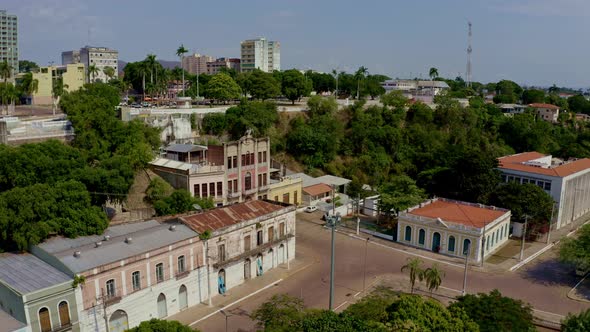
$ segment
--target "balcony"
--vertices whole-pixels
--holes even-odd
[[[72,329],[72,324],[70,323],[66,324],[65,324],[59,327],[54,328],[50,331],[53,332],[60,332],[71,331]]]
[[[253,194],[258,192],[258,188],[256,187],[246,190],[243,190],[243,195],[248,195]]]
[[[121,296],[115,295],[107,296],[109,295],[107,295],[104,300],[104,303],[107,305],[111,305],[117,303],[121,301]]]
[[[269,189],[271,187],[268,184],[266,185],[262,185],[258,186],[258,191],[265,191]]]
[[[188,270],[186,270],[182,272],[177,272],[175,276],[177,281],[178,280],[184,278],[189,275],[190,271]]]
[[[267,249],[288,239],[294,237],[294,234],[288,234],[258,246],[237,256],[227,259],[221,262],[217,262],[212,265],[214,269],[219,269],[229,265],[230,264],[241,261],[242,260],[259,254],[263,252]]]
[[[228,198],[236,198],[240,196],[242,194],[238,191],[233,191],[235,192],[228,192]]]

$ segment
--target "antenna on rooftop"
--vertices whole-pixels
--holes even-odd
[[[468,25],[468,40],[467,57],[466,87],[471,87],[472,73],[471,54],[472,56],[472,24],[469,20]]]

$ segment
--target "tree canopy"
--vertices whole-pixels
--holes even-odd
[[[205,96],[218,101],[225,102],[239,98],[241,94],[241,89],[231,76],[225,73],[218,73],[212,77],[209,81],[205,92]]]
[[[562,323],[561,327],[561,331],[566,332],[584,332],[590,330],[590,308],[578,314],[569,314],[566,318]]]
[[[576,268],[585,271],[590,270],[590,225],[584,225],[577,233],[577,238],[571,238],[563,239],[560,247],[559,256],[561,261],[572,265]]]
[[[163,320],[154,318],[150,320],[142,322],[136,327],[129,329],[128,332],[199,332],[199,330],[195,330],[188,326],[184,325],[177,321]]]
[[[282,94],[294,104],[294,103],[302,97],[307,96],[311,92],[312,86],[312,82],[307,80],[307,79],[300,71],[295,69],[291,69],[286,71],[282,73],[281,78],[281,84]]]

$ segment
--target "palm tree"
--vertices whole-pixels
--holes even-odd
[[[26,74],[26,76],[24,80],[26,82],[24,86],[24,90],[31,98],[30,109],[31,107],[31,117],[33,114],[33,94],[37,93],[38,91],[39,83],[38,79],[34,79],[32,73],[30,72]]]
[[[439,76],[438,69],[434,67],[431,67],[429,71],[429,75],[431,79],[431,85],[433,94],[434,96],[434,82],[433,84],[434,79],[438,77]]]
[[[336,99],[338,99],[338,81],[339,75],[336,69],[333,69],[332,71],[332,75],[334,76],[336,80],[336,84],[335,95]]]
[[[3,91],[5,95],[2,99],[4,100],[2,101],[9,99],[9,88],[7,84],[7,80],[12,76],[13,67],[5,60],[4,62],[0,63],[0,77],[2,77],[4,81],[4,87]],[[8,104],[6,104],[6,111],[8,115]]]
[[[8,105],[12,103],[17,97],[17,92],[15,86],[11,83],[0,83],[0,96],[2,100],[2,103],[6,105],[6,113],[8,116],[9,110]]]
[[[58,77],[58,78],[54,80],[52,87],[53,107],[53,115],[55,115],[56,109],[60,99],[63,94],[68,87],[69,86],[63,83],[63,79],[62,77]]]
[[[115,69],[113,67],[107,66],[103,69],[103,73],[108,77],[109,81],[112,80],[115,75]]]
[[[88,81],[91,83],[95,81],[95,77],[99,72],[99,70],[95,64],[93,64],[88,67],[88,74],[91,79],[91,80]]]
[[[361,66],[357,71],[355,74],[355,76],[357,79],[357,101],[360,97],[360,81],[366,77],[367,74],[368,76],[368,68]]]
[[[444,271],[439,268],[437,264],[435,264],[431,267],[426,269],[423,274],[424,274],[424,278],[426,282],[427,286],[430,291],[432,297],[432,295],[433,291],[438,289],[442,282],[442,278],[444,277],[445,273]]]
[[[411,292],[413,295],[413,292],[415,284],[417,278],[421,281],[423,280],[424,276],[424,271],[421,266],[423,262],[420,259],[416,258],[411,258],[413,259],[408,258],[408,261],[406,265],[402,266],[401,271],[402,273],[409,269],[410,284],[411,286]]]
[[[181,62],[182,76],[182,86],[183,98],[185,95],[185,88],[184,73],[184,69],[182,63],[184,58],[184,54],[188,53],[188,51],[181,43],[181,46],[177,49],[176,54],[178,56],[179,56]]]
[[[152,54],[148,54],[143,62],[148,70],[150,71],[150,83],[153,84],[154,82],[154,66],[155,68],[157,62],[156,59],[156,55]]]

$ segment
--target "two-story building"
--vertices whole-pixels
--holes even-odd
[[[256,276],[260,276],[266,271],[283,264],[287,264],[295,258],[295,233],[296,229],[295,206],[267,200],[254,200],[243,203],[231,205],[197,214],[180,217],[179,220],[196,232],[200,234],[210,233],[210,237],[205,240],[207,266],[211,267],[209,271],[209,286],[219,294],[224,294],[226,290],[243,283]]]
[[[558,120],[560,110],[558,106],[550,104],[540,103],[534,103],[529,105],[532,109],[533,107],[539,118],[545,121],[556,123]]]
[[[553,228],[558,229],[572,222],[590,211],[590,162],[588,158],[564,160],[536,152],[526,152],[517,154],[505,156],[498,159],[502,182],[515,182],[523,184],[534,184],[545,190],[553,199],[556,203],[555,209],[551,223]]]
[[[36,257],[28,253],[1,253],[0,258],[0,331],[20,331],[37,332],[80,331],[79,323],[78,308],[80,297],[80,287],[73,288],[73,278]]]
[[[482,262],[490,255],[501,248],[509,238],[511,211],[504,209],[485,205],[452,200],[441,198],[434,198],[399,213],[397,229],[397,242],[451,256],[462,257],[469,255],[469,259],[475,262]]]

